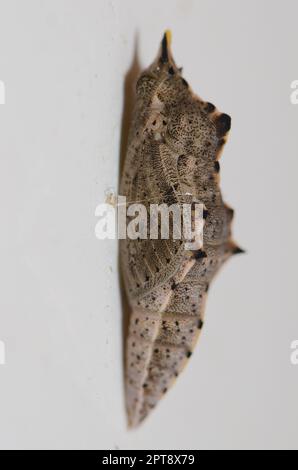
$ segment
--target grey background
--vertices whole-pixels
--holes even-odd
[[[149,449],[172,448],[298,448],[298,367],[290,363],[290,343],[298,337],[297,298],[297,130],[298,106],[290,104],[291,82],[297,78],[298,4],[292,1],[180,1],[20,0],[0,0],[0,78],[6,84],[6,104],[0,107],[1,292],[0,301],[0,339],[6,342],[7,365],[0,367],[0,448],[138,448]],[[121,309],[117,267],[117,242],[99,241],[94,236],[96,205],[103,201],[105,188],[117,188],[124,77],[132,62],[135,34],[139,32],[139,53],[142,64],[147,65],[155,56],[162,33],[167,27],[173,30],[173,50],[177,63],[183,65],[185,77],[198,94],[232,116],[232,131],[221,161],[222,187],[225,198],[236,210],[234,228],[235,238],[249,253],[228,262],[210,289],[203,335],[187,369],[143,427],[133,433],[126,430],[123,398]]]

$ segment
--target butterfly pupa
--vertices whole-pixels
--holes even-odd
[[[134,240],[127,238],[120,241],[120,255],[122,274],[131,311],[126,350],[126,402],[129,424],[132,428],[142,422],[174,382],[190,357],[203,326],[205,303],[210,282],[224,262],[232,255],[242,251],[231,239],[231,224],[234,211],[223,202],[219,185],[219,158],[231,127],[231,119],[227,114],[219,112],[213,104],[204,101],[195,95],[174,61],[170,47],[170,35],[167,31],[162,40],[159,52],[154,62],[139,77],[136,87],[136,101],[128,141],[128,147],[121,180],[120,191],[130,204],[141,201],[148,206],[152,202],[159,204],[183,203],[186,196],[201,201],[205,208],[204,217],[203,249],[188,252],[180,239],[144,239]]]

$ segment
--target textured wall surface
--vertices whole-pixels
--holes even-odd
[[[0,448],[142,448],[298,448],[297,428],[298,367],[290,363],[290,343],[298,337],[296,281],[297,251],[297,130],[298,106],[290,103],[291,82],[297,78],[297,6],[292,2],[249,1],[131,0],[0,0],[0,79],[5,83],[6,104],[0,106],[1,293],[0,298],[0,340],[5,343],[6,365],[0,365]],[[204,331],[190,363],[177,383],[141,429],[128,433],[125,423],[122,371],[122,318],[117,261],[117,242],[97,240],[94,234],[96,206],[104,200],[104,191],[110,187],[117,188],[124,97],[124,81],[133,59],[136,37],[141,65],[148,65],[155,56],[162,33],[167,27],[173,31],[173,52],[177,63],[184,66],[184,75],[198,94],[232,116],[232,129],[221,162],[224,199],[236,209],[234,228],[235,238],[248,251],[247,255],[233,259],[223,269],[210,290]]]

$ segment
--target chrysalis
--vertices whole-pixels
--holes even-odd
[[[136,90],[136,103],[130,131],[127,153],[122,176],[120,190],[130,204],[142,201],[148,208],[150,203],[182,204],[190,198],[204,204],[204,220],[203,247],[196,251],[186,250],[183,241],[174,239],[157,239],[121,240],[120,251],[122,273],[131,310],[126,356],[126,398],[129,426],[137,426],[156,405],[178,376],[191,355],[203,325],[205,303],[210,282],[220,267],[232,255],[243,251],[231,239],[231,223],[234,211],[223,202],[219,185],[219,158],[232,122],[228,115],[218,112],[213,104],[203,101],[193,93],[174,61],[170,49],[170,32],[165,32],[158,55],[151,66],[143,72],[138,80]]]

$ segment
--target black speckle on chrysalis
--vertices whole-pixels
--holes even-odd
[[[202,259],[207,257],[207,255],[205,251],[201,250],[197,250],[194,254],[194,258],[197,260]]]
[[[203,219],[207,219],[209,213],[208,210],[204,209],[203,212]]]
[[[207,113],[211,113],[215,110],[215,106],[211,103],[209,102],[206,103],[206,108],[205,108]]]
[[[222,114],[220,114],[216,120],[216,128],[218,137],[222,137],[225,136],[230,129],[231,127],[231,117],[228,115],[224,113]]]
[[[220,169],[220,163],[217,161],[216,160],[214,164],[215,172],[218,173],[219,173]]]

